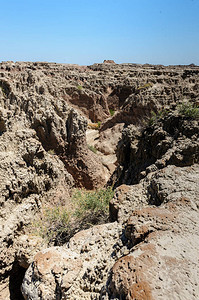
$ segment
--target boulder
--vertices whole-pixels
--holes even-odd
[[[25,299],[38,299],[33,295],[41,295],[45,285],[45,291],[53,299],[101,299],[163,299],[167,298],[194,299],[198,297],[197,281],[198,263],[196,259],[198,248],[198,238],[199,228],[197,223],[198,215],[198,185],[199,165],[189,167],[181,167],[169,166],[152,174],[150,174],[137,185],[129,186],[122,186],[117,189],[115,197],[121,205],[126,206],[126,213],[119,214],[120,208],[118,206],[118,222],[95,226],[87,230],[78,233],[70,239],[68,244],[59,248],[48,249],[37,254],[28,269],[23,280],[22,289]],[[69,264],[66,269],[62,256],[71,254]],[[73,283],[64,280],[66,272],[72,272]],[[151,184],[159,187],[155,193],[151,193]],[[72,270],[78,260],[78,274]],[[150,204],[152,198],[162,199],[161,203],[154,201]],[[55,265],[59,266],[59,274],[54,271]],[[47,294],[42,294],[41,299],[47,299]],[[139,193],[138,197],[134,192],[135,187]],[[56,263],[57,256],[62,258]],[[63,254],[56,254],[60,250]],[[40,274],[38,275],[39,268],[41,268]],[[76,260],[72,259],[75,254]],[[165,196],[161,198],[162,192]],[[57,278],[57,282],[53,277]]]

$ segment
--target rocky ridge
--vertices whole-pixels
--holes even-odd
[[[198,104],[199,70],[198,66],[161,66],[108,63],[103,64],[97,64],[87,67],[49,63],[40,63],[4,62],[0,64],[0,118],[1,162],[0,175],[1,201],[1,257],[0,261],[1,283],[0,296],[5,299],[21,299],[20,286],[23,279],[22,290],[24,299],[197,299],[199,292],[196,278],[198,270],[197,254],[198,182],[198,121],[177,113],[179,104],[186,101]],[[115,195],[110,204],[110,223],[99,225],[75,234],[65,246],[48,248],[44,241],[37,237],[24,235],[26,227],[45,203],[59,204],[70,200],[71,188],[75,185],[92,189],[104,185],[112,174],[110,181],[116,185]],[[98,121],[102,122],[98,132],[89,140],[87,132],[87,123],[91,124]],[[168,111],[147,125],[153,110],[157,116],[159,111]],[[88,140],[99,150],[96,154],[88,149]],[[19,282],[15,283],[15,277],[19,277]]]

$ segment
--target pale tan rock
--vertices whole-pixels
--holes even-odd
[[[168,165],[182,166],[190,166],[195,163],[199,163],[199,122],[197,118],[189,118],[179,113],[179,109],[177,107],[174,111],[167,112],[163,117],[154,116],[154,119],[143,128],[131,124],[125,128],[122,133],[122,137],[118,144],[117,151],[118,167],[112,178],[112,182],[117,186],[123,184],[136,184],[149,173],[165,167]]]
[[[140,184],[134,185],[126,185],[124,184],[119,186],[115,191],[114,198],[110,201],[109,205],[110,217],[112,221],[116,221],[116,220],[121,223],[125,223],[127,220],[129,216],[129,214],[139,207],[143,207],[148,206],[146,190],[146,186],[145,182],[141,182]]]
[[[121,138],[122,134],[122,130],[124,126],[124,124],[116,124],[116,125],[112,127],[100,132],[99,139],[96,144],[96,148],[103,153],[107,155],[114,154],[115,154],[116,148],[118,143]]]
[[[121,297],[128,299],[198,299],[199,293],[197,279],[197,275],[199,271],[198,254],[197,254],[199,245],[198,238],[199,230],[198,221],[198,183],[199,167],[196,165],[192,167],[180,168],[170,166],[152,175],[151,183],[156,184],[156,188],[151,196],[162,200],[166,204],[156,207],[149,207],[138,210],[134,210],[127,223],[125,234],[129,241],[129,247],[132,247],[129,255],[125,256],[116,262],[112,270],[111,280],[109,286],[109,294],[114,299]]]
[[[116,223],[110,223],[112,224],[99,225],[84,231],[77,233],[69,242],[67,246],[50,248],[38,253],[35,257],[33,262],[26,273],[22,286],[22,291],[25,299],[48,299],[49,296],[52,299],[90,299],[94,296],[98,300],[100,292],[106,281],[107,273],[116,259],[115,247],[117,243],[117,249],[122,248],[122,243],[117,241],[121,233],[121,227]]]
[[[64,295],[63,299],[149,299],[188,299],[194,300],[198,298],[197,273],[199,271],[197,258],[199,229],[198,224],[198,179],[199,165],[181,168],[173,166],[169,166],[161,171],[157,171],[143,180],[138,185],[130,186],[124,185],[117,189],[115,198],[118,197],[119,211],[124,204],[126,214],[122,213],[118,222],[97,226],[78,233],[70,240],[67,246],[59,249],[65,253],[76,253],[82,264],[78,275],[68,290]],[[34,282],[34,269],[32,264],[26,273],[22,289],[26,289],[26,295],[30,295],[28,299],[34,299],[31,291],[37,294],[40,289],[44,275],[38,281]],[[159,198],[164,193],[161,205],[155,206],[149,205],[151,198]],[[150,189],[152,183],[159,188],[154,189],[154,194],[146,192]],[[52,291],[51,282],[45,279],[46,286]],[[65,269],[61,266],[60,273]],[[37,261],[35,257],[33,265]],[[65,288],[59,284],[59,288]],[[55,300],[55,294],[51,297]]]
[[[23,241],[24,228],[29,224],[40,207],[40,202],[60,203],[67,202],[70,189],[74,182],[72,177],[67,171],[71,172],[77,184],[91,189],[104,185],[108,178],[104,168],[109,169],[108,174],[114,170],[112,157],[103,160],[89,151],[86,144],[86,134],[87,120],[93,122],[102,121],[100,132],[102,147],[107,154],[114,151],[124,123],[127,131],[126,142],[122,139],[118,146],[119,173],[114,177],[113,185],[119,175],[123,179],[118,184],[132,184],[132,177],[136,172],[129,170],[129,153],[131,161],[136,161],[138,166],[143,163],[136,180],[141,182],[137,185],[129,186],[129,191],[118,191],[111,206],[117,211],[114,220],[118,220],[120,224],[110,225],[88,232],[80,243],[80,236],[76,236],[77,241],[73,249],[82,249],[78,255],[84,262],[77,277],[71,270],[71,278],[75,278],[71,286],[70,275],[66,276],[64,285],[70,289],[66,292],[66,299],[95,299],[101,297],[109,297],[114,290],[106,291],[107,274],[118,259],[129,253],[133,236],[136,241],[152,231],[155,239],[156,230],[164,236],[157,235],[160,247],[156,249],[158,258],[162,250],[166,249],[168,256],[171,247],[170,238],[175,235],[176,241],[171,249],[171,258],[187,248],[186,239],[191,245],[190,253],[194,256],[196,247],[195,236],[197,227],[193,221],[197,218],[197,205],[194,196],[198,175],[195,169],[167,167],[173,164],[183,167],[198,162],[198,123],[189,120],[181,125],[180,138],[176,139],[177,131],[171,137],[168,129],[157,127],[147,141],[151,143],[153,152],[148,152],[147,147],[137,147],[141,137],[142,121],[151,116],[151,111],[159,112],[164,108],[174,108],[186,98],[198,104],[198,66],[161,66],[126,64],[95,64],[89,67],[41,62],[2,62],[0,66],[0,189],[1,217],[0,224],[1,230],[0,273],[3,279],[2,288],[3,300],[8,294],[8,275],[13,296],[13,283],[15,278],[20,277],[36,252],[44,246],[37,241]],[[179,209],[180,221],[165,221],[164,227],[159,213],[157,223],[152,212],[138,216],[140,211],[148,205],[163,205],[164,210],[171,211],[183,206],[185,211]],[[185,296],[187,296],[186,287],[192,298],[198,294],[194,291],[195,279],[186,262],[196,269],[192,258],[186,256],[182,264],[183,270],[179,280],[186,283]],[[55,297],[54,287],[59,287],[56,297],[60,297],[60,281],[57,285],[49,272],[44,285],[30,291],[33,295],[38,289],[47,297]],[[140,297],[156,294],[146,280],[132,286],[131,292]],[[124,233],[127,218],[137,210],[131,221],[136,231],[121,237],[122,225]],[[171,284],[168,289],[161,287],[163,295],[173,293],[177,295]],[[153,273],[158,273],[154,262],[154,269],[149,265],[153,282]],[[176,280],[168,275],[173,272],[170,266],[164,277]],[[139,262],[139,245],[135,245],[136,249],[131,254],[136,253]],[[171,128],[175,128],[172,115],[168,123]],[[173,233],[169,228],[172,222],[174,230],[179,226],[179,231]],[[146,152],[157,160],[149,161]],[[186,267],[189,280],[185,280]],[[174,271],[177,275],[178,269],[175,264]],[[91,244],[86,243],[91,235]],[[110,109],[116,111],[112,117]],[[165,200],[171,205],[165,207]],[[183,215],[190,216],[191,222]],[[164,243],[164,238],[168,243],[168,247]],[[166,149],[162,156],[161,149]],[[139,221],[141,226],[133,223]],[[151,256],[156,252],[150,250]],[[56,274],[60,274],[61,266]],[[186,234],[181,235],[185,228]],[[142,148],[144,152],[136,151]],[[164,172],[158,172],[162,167]],[[123,285],[126,289],[126,279]],[[135,279],[129,278],[131,283]],[[48,269],[53,269],[51,264]],[[153,243],[151,239],[148,244]]]
[[[31,224],[40,208],[42,201],[46,201],[49,194],[49,201],[52,196],[52,189],[56,194],[60,184],[66,187],[64,189],[69,191],[73,184],[73,178],[66,170],[62,162],[54,156],[47,153],[39,142],[34,130],[21,128],[15,131],[6,131],[0,138],[1,142],[0,149],[1,149],[0,186],[1,193],[0,198],[1,207],[0,218],[0,270],[1,278],[7,282],[7,274],[12,272],[14,261],[22,268],[27,268],[36,251],[42,250],[43,242],[39,242],[35,245],[26,241],[22,242],[21,237],[26,229],[26,226]]]

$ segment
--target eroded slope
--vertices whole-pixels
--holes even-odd
[[[26,299],[121,299],[164,299],[170,297],[197,299],[197,284],[195,279],[198,266],[195,259],[198,229],[195,221],[198,215],[198,121],[176,113],[179,104],[186,101],[198,104],[199,96],[199,68],[195,66],[160,66],[125,64],[97,64],[88,67],[47,63],[16,63],[9,62],[0,64],[0,137],[1,159],[0,175],[1,205],[1,251],[0,266],[2,289],[0,294],[3,299],[21,299],[20,286],[26,268],[30,265],[23,282],[23,294]],[[110,206],[110,220],[116,222],[98,226],[76,234],[65,246],[38,251],[46,247],[44,241],[35,237],[24,235],[24,231],[44,203],[58,204],[69,201],[71,188],[75,185],[92,189],[104,185],[115,168],[115,151],[117,147],[118,166],[111,182],[118,186]],[[100,153],[96,154],[89,150],[86,140],[87,123],[91,123],[90,127],[100,127],[98,134],[92,142]],[[168,115],[156,119],[154,123],[144,128],[153,111],[157,113],[164,110],[169,111]],[[184,283],[183,289],[179,289],[179,281]],[[19,282],[15,286],[15,278],[20,278]],[[190,256],[187,246],[191,245]],[[179,264],[183,267],[180,274]],[[102,124],[91,124],[100,121]],[[38,253],[33,261],[34,254]]]

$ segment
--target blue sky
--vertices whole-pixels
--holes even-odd
[[[76,63],[82,65],[88,65],[97,62],[101,62],[105,59],[113,59],[118,63],[126,62],[134,63],[171,64],[187,64],[194,63],[199,65],[199,0],[75,0],[0,0],[0,61],[8,60],[19,61],[48,61],[64,63]]]

